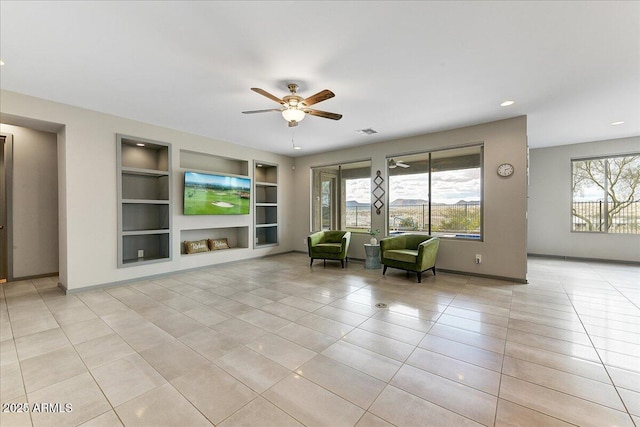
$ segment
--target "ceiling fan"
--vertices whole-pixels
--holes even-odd
[[[411,166],[410,165],[405,163],[401,160],[395,161],[397,160],[391,159],[390,158],[388,167],[391,169],[393,169],[397,167],[405,168],[409,168]]]
[[[332,91],[325,89],[305,99],[297,95],[298,84],[291,83],[287,86],[292,94],[285,96],[281,99],[259,88],[251,88],[251,90],[264,96],[282,105],[282,108],[276,109],[267,109],[261,110],[243,111],[244,114],[249,114],[267,112],[281,112],[283,117],[288,123],[289,127],[297,126],[299,122],[305,118],[306,114],[334,120],[340,120],[343,115],[307,108],[310,106],[336,96]]]

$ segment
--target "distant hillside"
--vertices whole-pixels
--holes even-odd
[[[409,206],[413,206],[428,205],[428,200],[420,199],[397,199],[391,202],[390,206],[396,207]],[[481,201],[473,201],[459,200],[455,205],[465,206],[463,205],[472,206],[479,206]],[[444,203],[433,202],[431,206],[446,206],[450,204]]]
[[[350,200],[346,202],[346,207],[369,207],[370,205],[370,203],[362,203],[354,200]]]
[[[428,204],[428,201],[423,199],[397,199],[390,203],[391,206],[412,206],[419,205]]]

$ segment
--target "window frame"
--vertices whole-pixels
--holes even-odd
[[[385,223],[387,236],[392,232],[390,223],[391,219],[391,192],[390,188],[391,182],[391,177],[388,166],[390,158],[396,159],[409,156],[414,156],[425,155],[427,164],[428,184],[428,230],[418,231],[415,232],[431,235],[435,235],[443,239],[449,239],[458,241],[479,242],[484,242],[484,186],[485,182],[484,175],[484,141],[469,144],[440,148],[424,151],[387,155],[385,159],[387,180],[386,181],[386,196],[385,194],[387,209]],[[432,182],[432,177],[434,172],[432,162],[432,154],[475,148],[479,149],[480,202],[479,207],[480,222],[479,227],[479,238],[442,234],[439,232],[434,232],[432,228],[433,205],[432,194],[433,187]]]
[[[347,230],[359,234],[367,234],[371,226],[366,229],[349,229],[346,223],[347,214],[346,199],[346,188],[345,181],[351,178],[343,176],[343,170],[349,170],[348,166],[363,164],[361,167],[369,169],[368,175],[360,177],[369,180],[369,189],[368,193],[370,197],[369,209],[371,221],[373,220],[373,197],[371,193],[373,187],[372,170],[372,159],[369,158],[314,166],[310,166],[311,201],[310,232],[314,232],[325,230],[322,226],[322,216],[318,222],[317,214],[322,215],[322,194],[317,192],[316,186],[319,185],[321,191],[322,175],[333,175],[332,194],[330,203],[336,206],[330,208],[330,214],[332,223],[330,229],[335,230]],[[335,171],[335,174],[329,174],[329,171]],[[320,226],[320,228],[315,227],[317,222]],[[320,210],[318,213],[318,202],[320,205]],[[316,178],[317,176],[320,182],[318,183]],[[318,194],[320,197],[319,201],[317,198]]]
[[[632,153],[615,154],[570,158],[570,163],[569,172],[570,176],[569,183],[570,188],[569,215],[569,229],[570,233],[587,234],[618,235],[640,235],[640,227],[639,225],[636,232],[613,232],[609,231],[611,227],[609,220],[609,194],[608,190],[609,184],[609,178],[607,173],[609,160],[613,159],[629,157],[640,157],[640,152],[630,152]],[[603,201],[594,201],[591,203],[597,203],[599,202],[604,204],[604,212],[601,214],[604,218],[604,230],[576,230],[574,220],[574,206],[576,202],[574,200],[574,178],[575,180],[574,166],[576,162],[595,161],[604,159],[605,163],[603,198]],[[640,199],[633,202],[640,204]]]

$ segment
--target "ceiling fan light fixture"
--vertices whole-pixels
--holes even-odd
[[[302,121],[305,117],[306,115],[304,111],[296,108],[289,107],[282,111],[282,115],[285,120],[289,122],[298,122]]]

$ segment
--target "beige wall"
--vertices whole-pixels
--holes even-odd
[[[621,155],[640,152],[640,137],[628,138],[569,145],[531,150],[530,155],[531,168],[530,181],[529,238],[528,252],[534,254],[612,260],[640,262],[640,236],[627,234],[579,233],[571,232],[571,200],[572,196],[571,183],[571,159],[598,156]]]
[[[295,192],[299,203],[295,205],[295,227],[291,230],[295,249],[305,251],[304,237],[310,232],[310,213],[311,167],[358,160],[372,159],[372,176],[378,170],[382,171],[384,179],[388,181],[386,174],[386,156],[468,145],[480,142],[484,142],[484,168],[483,172],[484,194],[484,242],[442,239],[437,262],[439,268],[463,272],[522,280],[526,280],[527,262],[526,256],[527,222],[526,218],[527,200],[527,159],[526,116],[426,135],[389,141],[303,157],[296,159]],[[369,235],[353,235],[349,256],[364,259],[364,243],[368,243]],[[515,173],[509,178],[499,178],[496,173],[497,166],[504,162],[511,162],[515,167]],[[372,228],[386,229],[387,201],[381,215],[373,215]],[[483,262],[479,265],[475,264],[475,254],[481,254]]]
[[[38,120],[58,124],[58,155],[60,202],[58,207],[60,226],[60,282],[70,290],[123,281],[209,265],[292,250],[290,234],[285,231],[291,220],[288,194],[292,194],[293,171],[291,158],[114,116],[103,114],[6,91],[0,93],[0,119]],[[184,229],[247,226],[252,234],[253,216],[231,216],[187,217],[182,214],[182,172],[179,153],[181,149],[245,160],[253,167],[253,159],[278,164],[280,168],[279,194],[284,195],[280,201],[281,245],[254,250],[250,239],[250,248],[191,257],[180,255],[180,231]],[[116,133],[118,133],[172,143],[173,178],[172,235],[173,261],[118,269],[117,260]]]
[[[527,180],[526,116],[448,131],[363,146],[295,159],[186,133],[52,102],[2,90],[0,98],[0,111],[4,116],[57,124],[60,240],[60,281],[70,290],[123,281],[181,270],[293,250],[307,251],[303,241],[310,231],[310,167],[352,160],[372,159],[372,172],[382,170],[386,181],[385,156],[444,148],[484,142],[484,242],[443,240],[437,267],[463,272],[526,280],[526,224]],[[180,149],[246,160],[251,164],[256,160],[279,164],[280,245],[257,250],[250,248],[198,257],[180,256],[180,229],[247,226],[252,234],[253,217],[185,217],[182,213],[182,173],[179,160]],[[119,269],[117,269],[117,251],[116,132],[171,143],[173,156],[173,261]],[[498,178],[495,171],[499,164],[508,161],[515,165],[516,173],[509,179]],[[364,258],[363,244],[368,240],[368,235],[354,237],[350,256]],[[374,215],[373,228],[385,229],[387,213],[385,209],[381,215]],[[483,263],[477,266],[474,261],[476,252],[483,255]]]
[[[58,219],[57,208],[58,204],[57,173],[57,143],[56,134],[15,126],[0,124],[0,132],[13,135],[13,147],[12,200],[8,201],[8,208],[13,210],[13,219],[11,228],[13,248],[11,248],[13,261],[9,267],[13,278],[17,278],[58,273]]]

